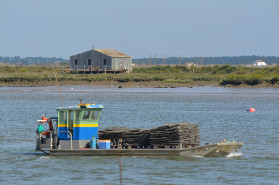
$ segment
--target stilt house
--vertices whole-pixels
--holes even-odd
[[[131,72],[132,70],[132,60],[131,56],[128,55],[120,52],[113,49],[93,49],[82,53],[71,56],[70,59],[71,70],[74,71],[103,71],[107,72],[112,71],[122,72],[126,71],[127,72]]]

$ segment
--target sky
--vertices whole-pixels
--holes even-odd
[[[156,57],[195,57],[255,55],[266,56],[279,56],[279,0],[273,0],[23,0],[0,0],[0,56],[40,57],[60,57],[68,59],[72,55],[91,50],[93,45],[95,49],[115,49],[136,58],[143,58],[156,55]]]

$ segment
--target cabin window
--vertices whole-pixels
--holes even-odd
[[[84,111],[83,118],[83,120],[89,120],[90,118],[91,111]]]
[[[65,111],[59,111],[59,124],[63,124],[67,123],[67,112]]]
[[[103,65],[106,65],[106,59],[103,59]]]
[[[69,111],[69,120],[72,121],[73,119],[73,111]]]
[[[80,112],[82,111],[75,111],[75,121],[78,121],[80,116]]]
[[[72,129],[73,127],[73,111],[72,110],[68,112],[70,113],[68,114],[69,116],[68,123],[68,127]]]
[[[89,65],[93,64],[91,63],[91,59],[88,59],[88,65]]]
[[[74,59],[74,65],[78,65],[78,59]]]
[[[83,118],[83,120],[97,120],[98,119],[99,111],[84,111]]]
[[[94,120],[97,120],[99,113],[99,111],[93,111],[92,118],[90,119]]]

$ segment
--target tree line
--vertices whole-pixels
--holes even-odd
[[[275,65],[279,64],[279,57],[273,56],[261,56],[254,55],[250,56],[235,56],[229,57],[231,56],[215,57],[173,57],[165,58],[153,57],[147,58],[133,59],[133,63],[135,64],[156,65],[160,65],[164,64],[169,65],[184,65],[187,63],[193,63],[199,65],[248,65],[252,65],[252,63],[256,60],[261,60],[265,61],[268,65]]]
[[[37,64],[42,65],[48,65],[52,64],[57,63],[57,62],[61,64],[65,63],[69,63],[69,59],[59,58],[53,57],[49,58],[41,57],[28,57],[22,58],[19,56],[10,57],[0,56],[0,62],[8,64],[14,64],[31,65]]]
[[[275,65],[279,64],[279,57],[275,56],[263,56],[253,55],[251,56],[235,56],[229,57],[231,56],[215,57],[171,57],[167,58],[163,57],[155,57],[143,58],[133,59],[133,64],[156,65],[184,65],[187,63],[193,63],[199,65],[250,65],[256,60],[261,60],[265,61],[269,65]],[[0,56],[0,62],[8,64],[15,64],[32,65],[36,64],[43,65],[48,65],[53,64],[58,62],[64,64],[69,64],[70,60],[68,59],[52,57],[51,58],[39,57],[28,57],[22,58],[19,56],[10,57]]]

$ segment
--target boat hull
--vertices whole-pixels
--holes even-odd
[[[222,143],[210,144],[196,147],[179,149],[60,149],[40,150],[47,153],[52,156],[182,156],[191,157],[195,156],[212,157],[224,157],[231,153],[236,152],[244,144],[241,142],[232,142],[228,143]]]

